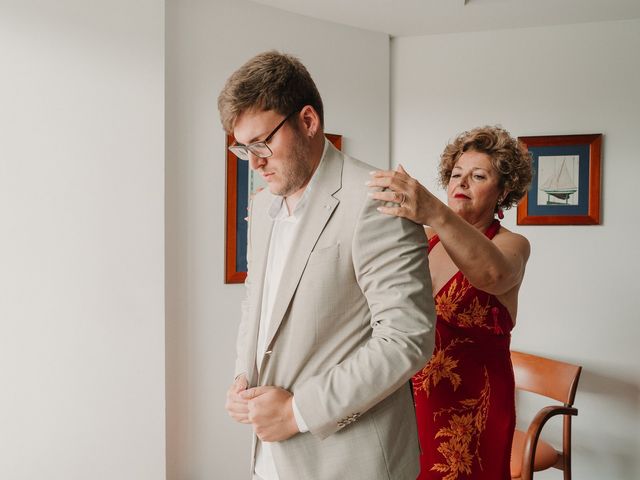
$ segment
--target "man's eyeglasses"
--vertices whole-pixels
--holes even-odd
[[[229,151],[230,151],[239,158],[246,161],[249,160],[249,153],[250,153],[259,158],[267,158],[273,155],[273,152],[267,144],[290,117],[300,110],[295,110],[285,117],[263,141],[251,143],[252,144],[245,145],[237,143],[228,147]]]

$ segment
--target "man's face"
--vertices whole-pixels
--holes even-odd
[[[262,176],[272,194],[287,197],[299,191],[307,184],[313,173],[313,167],[309,154],[310,146],[306,136],[294,124],[299,121],[298,115],[294,114],[275,134],[267,144],[274,154],[267,158],[260,158],[250,153],[249,158],[250,168]],[[278,124],[286,117],[272,110],[266,111],[249,110],[241,114],[236,121],[233,132],[236,142],[246,145],[265,140]]]

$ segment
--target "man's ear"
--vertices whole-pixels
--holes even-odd
[[[316,110],[310,105],[305,105],[301,110],[299,114],[300,123],[303,130],[304,134],[310,137],[314,137],[321,127],[320,118]]]

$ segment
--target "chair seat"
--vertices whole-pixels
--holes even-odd
[[[539,439],[537,444],[534,465],[534,471],[539,471],[547,469],[555,465],[559,457],[559,453],[548,443],[541,439]],[[526,433],[519,430],[515,430],[512,446],[510,470],[511,470],[511,478],[521,478],[522,462]]]

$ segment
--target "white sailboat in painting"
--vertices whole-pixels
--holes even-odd
[[[538,187],[547,195],[546,205],[562,205],[577,204],[577,200],[570,197],[578,191],[577,173],[578,163],[578,156],[558,156],[556,157],[541,157],[540,160],[545,159],[545,168],[547,175],[545,181]]]

